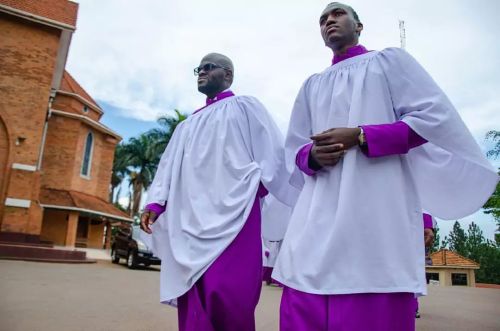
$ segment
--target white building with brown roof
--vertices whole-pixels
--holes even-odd
[[[480,268],[479,264],[472,260],[464,257],[455,252],[445,249],[441,249],[440,251],[432,253],[430,256],[432,260],[432,266],[426,266],[426,271],[428,279],[433,283],[437,283],[441,286],[464,286],[475,287],[475,273],[474,271]]]

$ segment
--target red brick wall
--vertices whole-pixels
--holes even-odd
[[[41,210],[37,203],[39,188],[39,172],[11,169],[12,163],[19,163],[32,166],[36,166],[38,158],[42,134],[50,93],[50,86],[53,74],[59,43],[59,30],[0,13],[0,112],[9,134],[9,142],[10,146],[9,157],[6,171],[2,171],[2,177],[7,181],[5,197],[31,199],[31,207],[27,209],[12,207],[5,207],[3,212],[1,230],[6,231],[39,234],[41,229]],[[17,145],[15,143],[18,137],[23,137],[24,141]]]
[[[79,4],[65,0],[0,0],[0,4],[40,16],[56,21],[74,26],[76,25],[78,5]]]
[[[9,141],[7,131],[2,119],[1,114],[0,115],[0,225],[2,219],[4,200],[5,202],[5,194],[4,190],[6,189],[7,166],[9,150]]]
[[[99,121],[101,115],[92,108],[88,107],[88,113],[83,112],[84,104],[75,98],[75,97],[59,94],[58,93],[52,105],[53,110],[54,109],[86,116],[95,121]]]
[[[52,116],[49,121],[43,158],[42,163],[42,178],[41,182],[43,187],[66,190],[70,190],[72,180],[75,161],[75,152],[79,138],[80,132],[80,121],[59,116]]]
[[[87,247],[92,248],[96,248],[101,249],[103,248],[104,228],[105,224],[104,222],[100,222],[97,224],[91,224],[94,222],[91,220],[89,220],[88,236],[87,243]]]
[[[65,245],[66,235],[68,224],[68,212],[64,211],[54,210],[45,210],[43,216],[44,220],[41,232],[40,238],[41,240],[50,241],[57,245]]]
[[[114,155],[114,151],[117,141],[109,138],[109,136],[93,129],[82,123],[81,128],[79,141],[76,150],[75,161],[75,165],[73,173],[72,186],[74,190],[94,195],[107,201],[109,197],[109,187],[111,176],[112,166]],[[90,179],[85,178],[80,175],[84,151],[85,142],[89,132],[93,133],[94,142],[92,155]]]
[[[36,164],[39,152],[40,142],[50,94],[50,87],[57,53],[60,34],[58,30],[45,27],[9,17],[0,13],[0,111],[11,136],[12,144],[19,135],[26,138],[22,144],[14,147],[11,151],[15,156],[15,162],[32,165]]]
[[[56,115],[50,119],[42,167],[42,187],[77,191],[96,196],[107,201],[109,196],[109,188],[114,152],[117,141],[109,136],[94,129],[79,120]],[[88,178],[81,176],[81,170],[85,143],[89,132],[93,133],[93,146],[91,162],[90,177]]]

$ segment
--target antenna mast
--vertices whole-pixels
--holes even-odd
[[[404,20],[399,20],[400,39],[401,48],[404,49],[406,48],[406,37],[405,28],[405,24]]]

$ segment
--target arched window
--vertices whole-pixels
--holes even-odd
[[[86,139],[83,158],[81,171],[81,175],[86,177],[90,177],[91,164],[93,147],[93,136],[91,132],[89,132]]]

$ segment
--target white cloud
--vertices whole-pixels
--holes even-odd
[[[81,0],[80,5],[77,31],[73,38],[68,67],[93,97],[125,110],[123,116],[152,121],[159,115],[175,108],[190,112],[203,104],[203,96],[197,92],[192,69],[206,52],[217,51],[229,55],[235,63],[236,71],[234,89],[241,94],[255,95],[265,103],[282,129],[286,129],[291,108],[298,89],[307,76],[328,66],[332,54],[323,45],[319,34],[318,15],[329,1],[253,1],[250,6],[247,1],[224,0],[214,1],[168,1],[160,0],[138,1],[111,0],[107,1]],[[450,96],[476,137],[483,137],[486,130],[498,127],[500,98],[496,92],[500,87],[500,49],[492,31],[500,31],[500,25],[494,16],[500,7],[497,2],[481,1],[481,6],[467,1],[401,1],[391,0],[372,2],[358,0],[349,2],[358,12],[365,26],[360,42],[373,50],[399,45],[398,19],[406,21],[408,49],[427,69]]]

